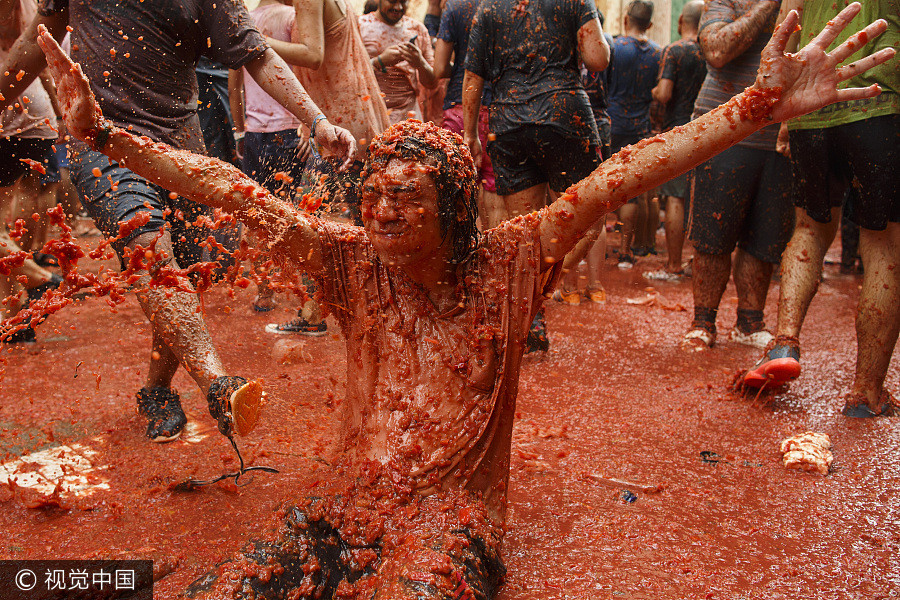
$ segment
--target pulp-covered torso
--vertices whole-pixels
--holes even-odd
[[[487,233],[476,256],[460,269],[459,305],[442,313],[436,309],[423,288],[412,282],[401,269],[389,267],[379,260],[361,229],[324,224],[319,227],[326,267],[323,276],[326,303],[338,318],[347,338],[348,392],[341,450],[362,464],[373,461],[383,466],[390,475],[409,480],[413,488],[425,494],[443,488],[465,488],[482,494],[495,517],[503,514],[518,373],[525,336],[549,275],[541,276],[536,217],[517,219]]]

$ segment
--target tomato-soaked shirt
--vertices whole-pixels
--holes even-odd
[[[423,288],[409,279],[401,269],[386,266],[378,257],[362,228],[314,220],[321,241],[324,267],[317,277],[324,289],[324,302],[340,323],[347,343],[348,399],[344,406],[342,450],[360,462],[375,461],[404,476],[411,476],[418,493],[429,494],[441,489],[463,488],[483,495],[492,517],[502,519],[505,512],[511,438],[520,364],[529,327],[546,291],[552,290],[560,268],[556,267],[542,273],[538,213],[512,219],[485,233],[475,256],[460,268],[460,304],[440,315]]]
[[[130,131],[179,148],[204,153],[204,144],[197,113],[198,91],[195,68],[201,54],[231,69],[238,69],[264,53],[268,47],[264,37],[256,30],[242,0],[40,0],[39,12],[46,16],[67,12],[72,28],[72,58],[81,64],[105,116],[120,127],[130,127]]]
[[[695,102],[693,119],[714,109],[740,93],[755,82],[761,58],[761,52],[769,40],[775,27],[777,12],[773,12],[765,26],[745,51],[720,69],[707,64],[707,74]],[[730,24],[751,10],[754,5],[760,2],[767,2],[771,0],[707,0],[699,26],[701,45],[705,28],[715,23]],[[774,151],[780,125],[776,123],[763,128],[747,137],[737,144],[747,147]]]

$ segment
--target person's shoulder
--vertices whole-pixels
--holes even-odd
[[[427,28],[422,22],[415,19],[411,17],[405,16],[402,19],[402,23],[404,27],[408,30],[413,30],[419,35],[429,35]]]

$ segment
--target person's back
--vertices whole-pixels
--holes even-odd
[[[663,130],[668,130],[675,126],[685,124],[690,121],[696,99],[706,75],[706,65],[698,42],[694,39],[687,39],[683,38],[674,42],[665,48],[660,69],[660,77],[673,80],[673,86],[671,98],[667,104],[663,124]]]
[[[613,135],[632,135],[645,136],[650,133],[649,109],[652,98],[651,91],[655,85],[658,72],[661,49],[657,44],[647,39],[639,39],[629,36],[620,36],[614,40],[612,51],[613,58],[609,70],[609,106],[607,110],[611,120]]]
[[[441,16],[440,28],[436,37],[451,44],[453,48],[453,62],[443,106],[444,111],[462,103],[463,80],[465,72],[465,59],[468,48],[469,35],[473,18],[481,0],[448,0]],[[489,106],[491,97],[490,87],[486,86],[482,98],[482,106]]]
[[[469,42],[467,69],[483,74],[492,89],[491,118],[491,132],[498,135],[532,124],[543,124],[568,130],[574,130],[586,139],[597,135],[589,103],[581,82],[577,59],[577,32],[583,24],[596,16],[596,11],[590,11],[580,0],[535,0],[526,3],[515,0],[486,0],[479,6],[478,14],[487,35],[473,32]]]

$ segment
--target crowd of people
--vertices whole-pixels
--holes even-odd
[[[609,36],[591,0],[451,0],[430,2],[424,24],[406,15],[407,0],[378,0],[359,17],[345,0],[261,0],[252,12],[239,0],[142,3],[138,0],[0,0],[0,90],[5,97],[0,142],[0,293],[4,318],[77,288],[71,264],[56,273],[38,232],[25,232],[19,215],[38,211],[42,195],[85,210],[112,244],[154,332],[147,378],[136,399],[151,441],[178,438],[187,421],[171,379],[182,365],[201,389],[222,434],[234,434],[234,407],[257,388],[225,370],[198,306],[191,265],[219,261],[242,245],[257,249],[251,264],[259,289],[250,310],[271,311],[282,280],[300,271],[305,289],[295,320],[265,327],[271,334],[323,335],[332,313],[347,341],[348,393],[334,480],[284,508],[281,527],[190,587],[193,597],[320,597],[372,591],[391,598],[491,598],[503,579],[500,549],[518,373],[523,353],[550,347],[542,301],[607,303],[603,279],[608,229],[619,228],[620,242],[612,252],[619,269],[641,268],[640,257],[655,253],[661,209],[665,228],[666,264],[643,277],[665,283],[691,277],[695,317],[681,344],[685,352],[710,350],[715,344],[718,306],[732,274],[738,294],[737,322],[728,339],[762,349],[762,359],[742,376],[743,386],[772,389],[800,376],[799,332],[843,212],[858,228],[863,277],[857,321],[859,347],[855,382],[842,411],[849,417],[888,416],[900,408],[883,385],[900,327],[900,194],[897,183],[900,86],[894,53],[900,34],[898,0],[877,0],[839,10],[823,0],[691,0],[678,16],[678,40],[663,48],[648,39],[655,5],[649,0],[632,0],[625,11],[622,36]],[[204,116],[197,77],[222,78],[228,68],[227,101]],[[762,316],[771,279],[780,264],[782,282],[775,335],[767,330]],[[43,316],[2,330],[4,344],[30,343]],[[392,507],[415,506],[394,524],[418,535],[388,536],[383,520],[386,498]],[[244,224],[244,231],[216,231],[223,210]],[[176,269],[175,288],[155,284],[161,267]],[[75,190],[62,186],[50,165],[64,166]],[[683,263],[685,237],[693,244],[693,263]],[[277,562],[285,567],[277,577],[258,570]],[[134,263],[150,247],[160,261]],[[71,60],[58,44],[71,31]],[[355,530],[344,519],[352,506]]]

